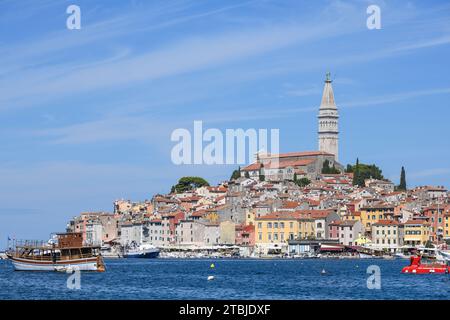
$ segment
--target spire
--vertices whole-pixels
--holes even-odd
[[[330,76],[330,72],[327,72],[326,75],[325,83],[320,107],[321,109],[326,108],[336,108],[335,100],[334,99],[334,95],[331,83],[332,81]]]

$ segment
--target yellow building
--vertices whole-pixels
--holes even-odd
[[[380,220],[394,220],[394,206],[392,206],[381,204],[376,205],[372,205],[361,208],[360,215],[360,220],[363,225],[365,229],[366,233],[371,233],[372,225]]]
[[[352,214],[346,214],[342,216],[342,220],[345,221],[361,221],[361,212],[356,212]]]
[[[254,225],[255,223],[255,215],[256,217],[255,209],[253,208],[251,209],[246,209],[245,216],[245,225]]]
[[[311,238],[314,237],[314,219],[306,215],[295,212],[279,212],[277,213],[272,213],[255,219],[255,244],[258,248],[260,252],[269,253],[273,251],[276,253],[283,251],[287,248],[287,240]]]
[[[410,246],[425,245],[428,240],[430,240],[431,234],[431,228],[430,224],[420,220],[409,220],[404,223],[404,244]]]
[[[443,230],[443,238],[445,239],[449,239],[450,237],[450,214],[446,214],[444,217]]]

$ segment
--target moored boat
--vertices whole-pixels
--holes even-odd
[[[437,262],[436,260],[430,260],[424,259],[420,256],[413,256],[410,260],[410,265],[403,268],[401,273],[424,274],[448,274],[450,271],[450,266],[448,262],[446,263]]]
[[[152,245],[143,244],[135,248],[128,248],[124,251],[123,256],[125,258],[156,258],[159,256],[160,250]]]
[[[105,267],[103,259],[100,253],[100,247],[83,245],[82,233],[58,233],[56,239],[56,243],[48,243],[40,241],[32,241],[28,240],[22,241],[15,241],[12,247],[5,253],[17,271],[54,271],[69,270],[92,271],[97,271],[101,272],[105,271]]]

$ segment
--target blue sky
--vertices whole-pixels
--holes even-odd
[[[325,72],[330,71],[340,115],[340,160],[344,165],[358,158],[365,163],[377,163],[387,177],[398,183],[401,165],[406,167],[408,186],[428,184],[450,186],[450,144],[449,139],[450,99],[450,4],[445,1],[288,1],[279,0],[231,1],[49,1],[26,1],[4,0],[0,2],[0,192],[0,240],[12,234],[18,238],[45,238],[50,232],[64,230],[67,220],[83,211],[112,210],[112,201],[119,198],[144,200],[159,192],[167,192],[181,175],[201,175],[214,184],[228,178],[234,166],[177,166],[170,163],[171,133],[176,128],[192,129],[194,120],[202,120],[205,128],[280,128],[280,151],[317,150],[317,114]],[[382,30],[368,30],[366,9],[372,3],[381,7]],[[71,3],[81,7],[81,30],[68,30],[66,9]]]

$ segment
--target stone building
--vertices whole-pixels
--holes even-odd
[[[299,178],[305,177],[311,180],[316,180],[321,173],[324,163],[327,159],[330,165],[344,173],[344,167],[338,163],[338,111],[335,102],[334,95],[329,74],[327,74],[318,116],[318,151],[296,152],[277,154],[258,154],[255,162],[241,169],[241,177],[246,176],[258,180],[263,176],[268,181],[274,181],[293,180],[295,174]]]
[[[334,155],[335,160],[338,161],[338,117],[338,110],[335,101],[330,77],[330,73],[327,73],[318,117],[318,147],[320,151]]]
[[[376,249],[382,250],[386,250],[394,252],[403,245],[404,233],[404,225],[396,221],[392,220],[380,220],[377,222],[372,224],[372,247]]]

